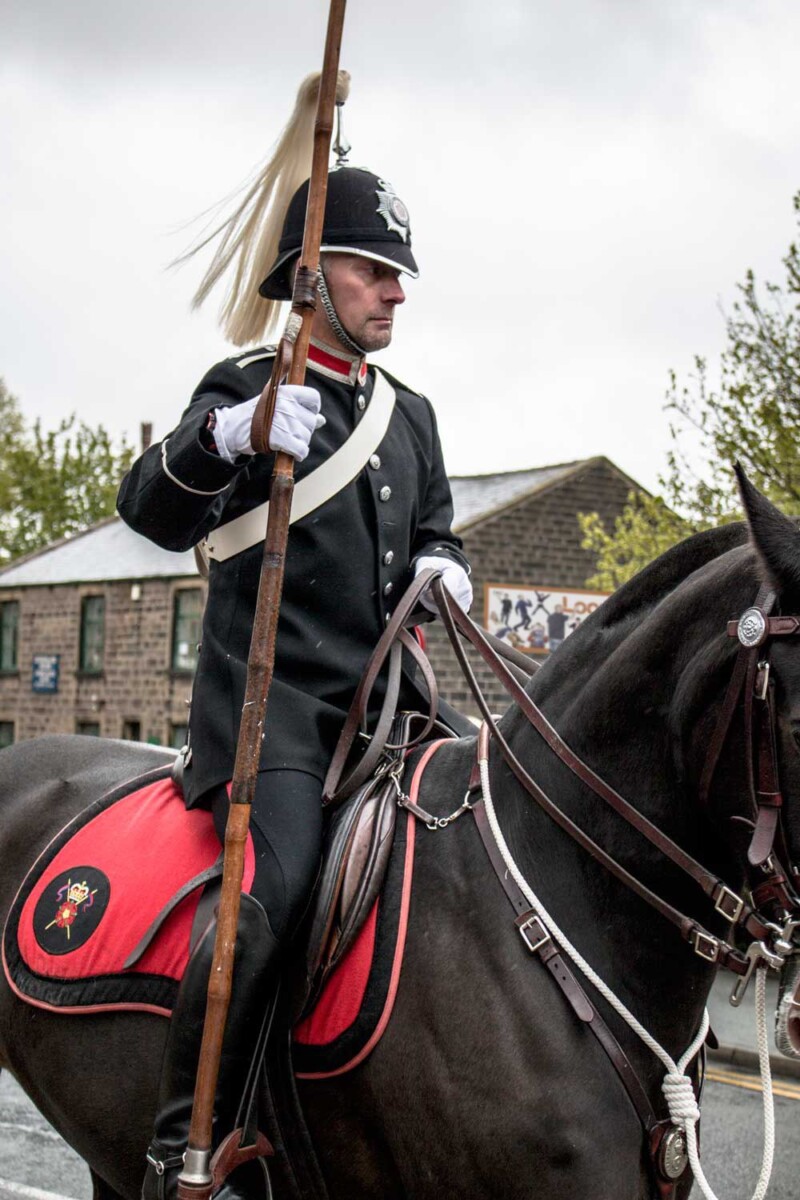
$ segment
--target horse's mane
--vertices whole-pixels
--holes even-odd
[[[697,570],[731,550],[746,543],[748,536],[745,522],[738,522],[696,534],[669,549],[611,595],[597,610],[600,625],[606,629],[641,618],[643,609],[649,609],[672,593],[681,583]]]
[[[576,697],[585,684],[636,630],[645,617],[649,615],[695,573],[720,560],[731,551],[747,546],[748,532],[745,522],[738,522],[696,534],[668,550],[621,587],[599,606],[563,644],[534,677],[533,693],[539,701],[556,689],[564,702]]]

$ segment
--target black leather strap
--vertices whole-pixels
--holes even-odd
[[[645,1091],[633,1067],[616,1038],[591,1002],[556,945],[539,914],[531,908],[526,897],[508,871],[491,830],[484,802],[481,798],[471,807],[481,839],[495,873],[516,914],[515,924],[528,950],[537,956],[550,973],[579,1020],[589,1027],[603,1048],[626,1090],[645,1132],[649,1132],[657,1120]]]

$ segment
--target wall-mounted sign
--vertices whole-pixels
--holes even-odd
[[[32,656],[32,691],[36,693],[58,693],[60,662],[60,654],[41,654]]]
[[[564,588],[553,585],[533,585],[524,587],[491,583],[485,586],[485,602],[484,625],[493,634],[523,652],[535,654],[546,654],[556,649],[609,594]]]

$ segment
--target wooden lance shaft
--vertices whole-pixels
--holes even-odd
[[[260,759],[267,700],[273,674],[277,629],[292,501],[294,461],[290,455],[278,453],[271,482],[269,514],[247,671],[246,689],[235,762],[229,814],[225,832],[223,876],[217,928],[186,1160],[178,1182],[178,1200],[205,1200],[222,1180],[212,1176],[210,1167],[213,1112],[225,1024],[230,999],[246,842]],[[256,451],[267,451],[277,388],[288,372],[288,383],[303,384],[316,299],[316,281],[324,216],[339,59],[346,0],[331,0],[315,127],[312,166],[302,252],[296,276],[291,314],[277,353],[273,371],[254,415],[252,443]],[[233,1166],[254,1155],[243,1150]]]

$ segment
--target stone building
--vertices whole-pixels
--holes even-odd
[[[77,732],[178,746],[183,744],[206,586],[198,576],[193,555],[166,552],[133,532],[117,517],[110,517],[85,533],[61,541],[17,561],[0,573],[0,740],[3,744],[49,732]]]
[[[0,745],[50,732],[77,732],[181,746],[185,738],[188,703],[196,660],[206,585],[197,574],[193,555],[166,552],[133,532],[118,517],[110,517],[87,531],[20,559],[0,572]],[[540,597],[561,615],[550,617],[565,635],[569,613],[583,609],[585,582],[595,563],[581,547],[576,513],[594,511],[612,522],[636,484],[605,457],[543,468],[452,479],[456,530],[462,536],[473,570],[475,619],[497,630],[503,603],[514,608],[506,636],[523,650],[542,654],[548,650],[546,617],[534,611]],[[444,696],[469,713],[475,709],[441,630],[428,624],[426,631],[429,650]],[[495,708],[504,707],[502,691],[492,683],[487,687]]]

